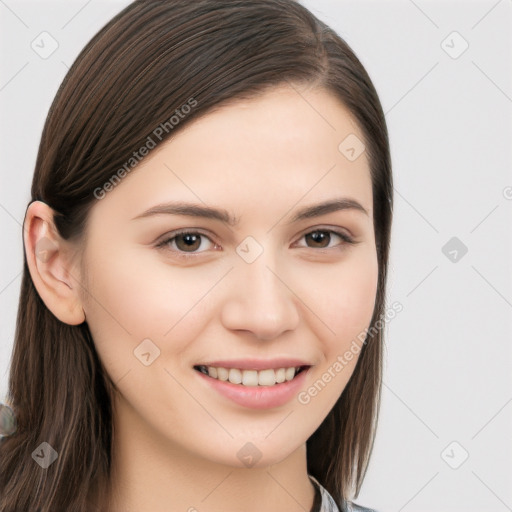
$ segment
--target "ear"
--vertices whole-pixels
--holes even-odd
[[[85,321],[85,315],[82,306],[80,291],[80,276],[73,262],[73,248],[71,244],[59,236],[54,224],[54,212],[45,202],[35,201],[28,206],[25,217],[23,229],[23,237],[27,262],[31,277],[39,295],[50,311],[61,321],[70,325],[79,325]]]

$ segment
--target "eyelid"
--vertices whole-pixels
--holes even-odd
[[[299,239],[303,237],[308,234],[316,232],[327,232],[339,236],[343,239],[348,243],[356,243],[355,238],[348,229],[337,226],[319,225],[321,226],[314,226],[310,227],[303,231],[299,238]]]
[[[153,243],[158,244],[168,241],[182,234],[199,234],[211,240],[212,234],[206,230],[199,228],[191,227],[189,228],[183,228],[170,231],[164,234],[157,238],[157,240]]]

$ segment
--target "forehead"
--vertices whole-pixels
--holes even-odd
[[[307,89],[288,86],[280,86],[254,98],[230,102],[184,126],[171,138],[159,144],[98,205],[98,209],[115,211],[122,216],[133,215],[158,203],[175,199],[221,205],[241,217],[249,204],[278,213],[277,204],[287,208],[300,201],[308,202],[324,200],[341,195],[357,198],[372,215],[372,189],[368,158],[365,150],[355,159],[347,158],[345,140],[363,147],[363,135],[350,112],[333,94],[321,89]]]

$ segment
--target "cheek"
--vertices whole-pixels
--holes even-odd
[[[144,339],[149,338],[163,351],[169,349],[169,342],[172,338],[172,350],[175,355],[185,349],[189,342],[201,328],[200,315],[204,307],[202,300],[215,283],[221,277],[223,272],[202,271],[197,268],[173,268],[153,256],[145,257],[137,250],[111,251],[106,250],[108,258],[90,258],[88,269],[89,281],[86,286],[89,291],[86,309],[86,318],[98,351],[106,361],[119,362],[118,366],[131,362],[133,351]]]
[[[326,345],[326,351],[341,349],[369,325],[374,310],[378,281],[378,264],[376,254],[369,251],[366,253],[360,252],[352,258],[345,260],[338,265],[323,269],[318,269],[313,272],[303,274],[311,276],[308,281],[304,281],[302,295],[307,298],[304,302],[309,306],[324,326],[323,331],[325,335],[321,337]]]
[[[352,261],[346,261],[335,270],[331,269],[327,275],[315,274],[317,285],[309,295],[308,300],[315,307],[314,311],[321,321],[316,332],[323,354],[323,358],[311,379],[310,385],[299,394],[298,402],[316,417],[323,419],[336,403],[350,379],[356,366],[374,310],[378,283],[378,264],[376,254],[370,253],[360,254]]]

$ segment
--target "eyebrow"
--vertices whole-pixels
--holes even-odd
[[[132,218],[132,220],[163,214],[189,216],[217,220],[225,223],[233,227],[239,223],[239,218],[232,215],[225,209],[209,207],[198,204],[181,202],[170,202],[157,205]],[[320,216],[337,211],[348,210],[358,211],[368,216],[368,212],[360,203],[353,199],[349,198],[338,198],[313,205],[307,206],[299,210],[287,224],[292,224],[303,220]]]
[[[360,203],[353,199],[349,198],[336,198],[338,199],[329,200],[318,204],[305,207],[299,210],[288,224],[299,222],[299,221],[319,216],[338,211],[349,210],[357,211],[363,213],[367,216],[369,216],[368,212]]]

